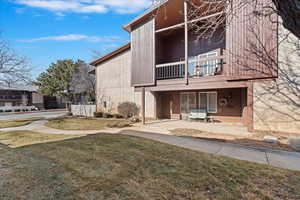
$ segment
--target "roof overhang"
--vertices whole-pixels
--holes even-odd
[[[133,26],[143,21],[155,13],[156,10],[169,1],[170,0],[162,0],[161,2],[147,10],[142,14],[131,21],[127,24],[123,26],[123,29],[129,32],[133,31],[132,30],[132,26]]]
[[[104,62],[121,53],[129,49],[130,49],[131,45],[132,44],[128,43],[111,52],[90,63],[90,65],[95,66],[95,67],[100,64]],[[88,73],[91,73],[95,70],[93,70]]]

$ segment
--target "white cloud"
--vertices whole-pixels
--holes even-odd
[[[120,39],[120,37],[116,36],[89,36],[81,34],[67,34],[69,35],[53,36],[40,37],[38,38],[28,39],[18,40],[21,42],[27,42],[29,43],[43,41],[78,41],[97,42],[110,42],[119,41]]]
[[[67,13],[65,12],[74,13],[105,13],[109,11],[112,11],[123,14],[126,13],[135,13],[147,8],[151,5],[152,0],[16,0],[15,3],[23,5],[30,7],[44,9],[52,11],[56,13]]]
[[[15,10],[17,14],[23,14],[25,12],[25,8],[16,8]]]

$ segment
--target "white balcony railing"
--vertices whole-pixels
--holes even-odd
[[[211,57],[208,57],[204,58],[198,57],[190,57],[188,61],[188,76],[191,77],[200,77],[215,76],[221,74],[223,69],[224,60],[224,56],[215,56]],[[184,78],[185,76],[185,61],[181,61],[179,62],[175,62],[163,64],[156,65],[156,79],[158,80],[171,79]]]
[[[179,62],[168,63],[164,64],[156,65],[156,78],[157,80],[170,79],[183,78],[185,75],[185,62],[183,61],[181,61]]]

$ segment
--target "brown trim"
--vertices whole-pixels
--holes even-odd
[[[246,81],[232,82],[224,81],[210,82],[204,83],[206,82],[200,83],[195,83],[187,85],[182,81],[174,84],[156,85],[158,86],[149,87],[145,87],[146,91],[158,92],[161,91],[179,91],[202,90],[220,89],[233,88],[246,88],[248,87],[248,83]],[[141,87],[135,87],[135,91],[141,91]]]
[[[139,16],[134,19],[127,24],[123,26],[123,29],[129,32],[133,31],[132,30],[132,26],[133,26],[141,22],[147,17],[155,12],[155,10],[156,10],[169,1],[167,0],[165,0],[158,4],[159,5],[154,6],[143,13]]]
[[[124,45],[113,51],[98,59],[90,63],[90,65],[95,66],[95,67],[100,64],[106,61],[123,52],[129,49],[130,49],[131,45],[131,43],[128,43]]]

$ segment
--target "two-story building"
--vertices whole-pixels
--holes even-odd
[[[104,56],[92,62],[91,65],[96,66],[95,72],[97,80],[96,90],[97,102],[97,107],[100,111],[104,109],[115,112],[118,104],[125,101],[132,101],[141,106],[141,118],[164,119],[186,119],[193,108],[205,110],[216,121],[231,121],[243,123],[250,130],[292,132],[299,130],[300,124],[285,116],[278,115],[279,122],[273,120],[275,113],[269,111],[270,121],[266,118],[262,119],[258,115],[263,112],[264,116],[268,116],[268,108],[256,108],[256,104],[261,105],[259,101],[255,102],[255,95],[261,96],[255,88],[261,88],[261,84],[270,81],[276,82],[278,78],[278,55],[281,51],[279,44],[279,31],[283,28],[278,26],[278,18],[273,16],[272,20],[268,17],[248,17],[255,11],[253,7],[247,5],[234,13],[235,17],[230,20],[224,20],[224,24],[218,28],[210,38],[198,37],[200,33],[192,29],[192,24],[200,26],[202,22],[218,15],[226,17],[226,10],[218,10],[198,18],[188,19],[190,6],[189,1],[179,0],[167,0],[147,11],[123,27],[127,31],[131,34],[131,42]],[[193,1],[193,3],[201,3],[201,1]]]

